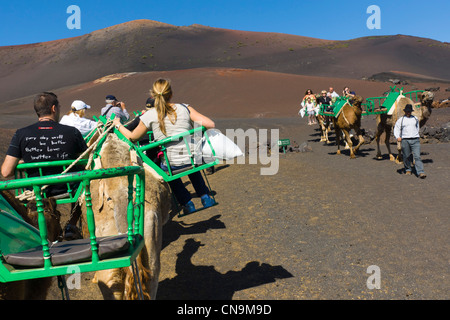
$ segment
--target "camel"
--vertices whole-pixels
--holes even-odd
[[[155,299],[157,291],[160,269],[160,255],[162,244],[162,226],[168,221],[171,207],[171,197],[169,185],[148,166],[144,163],[145,173],[145,202],[144,239],[145,245],[137,259],[140,278],[142,282],[142,289],[145,299]],[[127,232],[126,208],[127,204],[128,182],[127,177],[117,177],[104,180],[95,180],[91,182],[92,204],[96,219],[96,236],[98,237]],[[105,299],[134,299],[139,298],[134,286],[134,279],[131,267],[119,269],[105,270],[96,272],[95,279]],[[96,162],[96,169],[127,166],[132,165],[132,159],[129,145],[110,132],[101,148],[99,161]],[[85,218],[86,208],[82,204],[83,218]]]
[[[331,123],[330,116],[324,116],[319,114],[319,115],[316,116],[321,132],[321,137],[320,142],[326,142],[328,145],[330,142],[328,136],[329,131],[331,131]]]
[[[350,151],[350,159],[356,158],[355,155],[359,148],[364,142],[364,140],[361,129],[361,122],[362,108],[361,106],[363,99],[361,96],[355,95],[352,99],[352,105],[346,103],[343,107],[337,118],[335,116],[333,119],[336,137],[337,151],[337,155],[341,154],[340,150],[340,146],[341,132],[343,132]],[[351,140],[350,133],[352,129],[355,131],[359,139],[358,145],[354,148]]]
[[[0,283],[0,300],[44,300],[52,283],[52,277],[47,278],[43,278],[5,283]],[[44,213],[47,226],[49,241],[53,242],[59,239],[62,232],[62,230],[60,222],[61,214],[56,208],[56,200],[52,198],[43,199],[44,205]],[[29,202],[26,208],[11,192],[4,190],[0,190],[0,193],[4,198],[26,222],[38,228],[38,216],[35,201]]]
[[[393,107],[394,109],[392,115],[382,114],[377,115],[376,121],[377,125],[376,134],[375,138],[377,143],[377,159],[382,159],[380,147],[380,138],[383,132],[385,133],[385,142],[389,155],[390,161],[396,161],[398,164],[403,162],[401,150],[401,144],[397,143],[398,156],[395,158],[391,152],[389,140],[390,140],[391,133],[396,122],[404,114],[403,110],[407,103],[415,106],[415,103],[409,98],[402,95]],[[426,123],[430,116],[432,111],[432,105],[434,97],[433,93],[429,91],[425,91],[419,95],[420,107],[416,107],[412,114],[418,118],[420,128]]]

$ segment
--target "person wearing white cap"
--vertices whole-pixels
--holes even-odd
[[[85,118],[85,110],[92,108],[80,100],[74,100],[71,106],[71,111],[66,115],[61,118],[60,123],[74,127],[78,129],[81,133],[83,137],[87,135],[97,126],[97,122],[89,119]]]

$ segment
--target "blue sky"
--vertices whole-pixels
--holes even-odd
[[[138,19],[154,20],[178,26],[197,24],[213,27],[237,30],[284,33],[333,40],[344,40],[366,36],[404,34],[450,42],[450,27],[448,21],[450,6],[450,0],[412,0],[408,1],[392,0],[350,0],[346,1],[332,0],[323,1],[317,0],[191,0],[119,0],[100,1],[86,0],[17,0],[1,0],[0,5],[0,46],[34,43],[78,36],[121,23]],[[80,9],[80,29],[69,29],[66,23],[71,14],[66,12],[69,5],[77,5]],[[380,10],[380,29],[369,29],[366,24],[374,12],[366,13],[370,5],[376,5]]]

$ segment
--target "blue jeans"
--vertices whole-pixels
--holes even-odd
[[[418,137],[413,139],[402,139],[401,144],[403,156],[403,160],[405,171],[411,171],[411,161],[410,156],[412,155],[414,159],[416,172],[417,174],[424,173],[423,164],[420,155],[420,140]]]
[[[179,204],[183,206],[187,204],[192,198],[190,192],[186,188],[183,183],[181,179],[178,179],[168,182]],[[206,185],[204,181],[200,171],[198,171],[188,175],[189,178],[195,190],[198,197],[200,197],[205,194],[209,194],[209,190]],[[176,170],[188,167],[189,165],[182,166],[171,166],[171,170]],[[168,167],[164,164],[162,162],[160,166],[164,171],[168,171]]]

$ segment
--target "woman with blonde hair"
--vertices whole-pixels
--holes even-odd
[[[74,100],[71,106],[71,109],[68,114],[63,116],[60,121],[61,124],[68,125],[77,128],[81,133],[84,138],[88,134],[97,126],[97,122],[89,119],[85,118],[85,110],[92,108],[80,100]]]
[[[215,127],[214,122],[209,118],[201,114],[189,105],[170,102],[173,94],[170,81],[166,79],[159,79],[154,82],[150,94],[154,99],[155,107],[147,111],[141,116],[139,125],[132,131],[122,126],[119,119],[114,119],[114,123],[117,129],[127,138],[133,141],[139,140],[148,130],[152,130],[155,140],[158,141],[187,131],[193,129],[193,121],[209,129]],[[172,171],[183,168],[191,165],[190,157],[183,139],[179,141],[175,141],[166,145],[168,157]],[[195,211],[195,207],[192,201],[192,197],[180,178],[169,182],[169,184],[177,200],[184,208],[185,213],[190,213]],[[192,184],[204,207],[209,207],[215,204],[213,199],[209,195],[209,190],[206,186],[200,172],[196,172],[188,176]],[[168,170],[167,165],[164,158],[161,164],[161,169]]]

